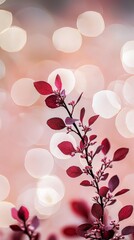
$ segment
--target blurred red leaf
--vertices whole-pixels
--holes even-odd
[[[85,234],[87,234],[87,231],[93,226],[91,224],[88,223],[82,224],[76,228],[78,229],[76,230],[77,234],[78,235],[82,237],[85,237]]]
[[[107,193],[109,190],[109,188],[105,186],[101,187],[99,191],[99,195],[102,197],[105,197]]]
[[[102,145],[101,145],[99,146],[98,146],[94,154],[94,156],[99,153],[100,153],[100,152],[102,149]]]
[[[29,212],[27,208],[23,206],[22,205],[18,211],[18,216],[21,220],[26,221],[29,217]]]
[[[77,235],[76,230],[77,226],[75,226],[69,225],[71,226],[67,226],[62,229],[62,232],[65,236],[70,237],[76,237]]]
[[[56,130],[60,130],[65,128],[66,126],[64,122],[61,118],[55,117],[56,118],[52,118],[47,121],[47,124],[51,129]]]
[[[97,135],[92,135],[89,137],[90,141],[92,141],[97,138]]]
[[[65,123],[68,125],[71,125],[77,121],[78,121],[78,119],[74,119],[70,117],[68,117],[65,119]]]
[[[61,142],[59,145],[58,143],[58,147],[62,153],[66,155],[70,155],[75,152],[75,148],[73,146],[71,142],[67,141],[65,141]]]
[[[106,231],[106,229],[103,234],[103,239],[108,240],[113,238],[115,232],[111,229],[111,230]]]
[[[118,214],[119,221],[121,221],[125,219],[130,217],[133,211],[133,206],[131,205],[127,205],[122,208],[121,209]]]
[[[46,239],[49,240],[58,240],[56,236],[57,235],[52,234]]]
[[[78,98],[75,104],[76,105],[77,105],[81,98],[83,94],[83,91]]]
[[[34,238],[34,240],[39,240],[40,238],[40,233],[37,233]]]
[[[84,180],[79,184],[86,187],[92,186],[90,182],[88,180]]]
[[[37,229],[38,228],[40,223],[38,217],[36,216],[34,216],[31,221],[31,225],[35,228],[33,229]]]
[[[42,95],[48,95],[52,93],[53,93],[53,92],[52,88],[50,84],[44,81],[36,81],[38,82],[34,82],[34,86],[38,92]]]
[[[20,232],[21,231],[22,233],[22,229],[17,225],[10,225],[10,227],[13,231],[18,232],[19,231]]]
[[[79,167],[75,166],[70,166],[72,167],[69,167],[66,171],[69,177],[70,175],[71,178],[75,178],[81,175],[82,174],[84,173],[82,171]]]
[[[123,189],[119,191],[113,196],[118,196],[123,194],[129,191],[129,189]]]
[[[80,112],[80,121],[83,122],[83,120],[85,113],[85,108],[83,107]]]
[[[101,180],[104,180],[102,181],[106,180],[109,175],[109,173],[106,173],[102,175]]]
[[[71,209],[72,209],[74,213],[81,217],[82,217],[87,220],[89,219],[89,212],[90,210],[86,202],[82,200],[75,200],[71,202]]]
[[[106,205],[109,206],[110,206],[114,204],[117,200],[116,199],[112,199],[110,203]]]
[[[95,218],[100,219],[102,215],[102,208],[100,204],[95,203],[92,205],[91,212],[92,214]]]
[[[57,74],[56,78],[55,79],[55,85],[60,92],[62,88],[62,86],[61,77]]]
[[[18,212],[16,208],[12,208],[11,211],[11,213],[12,217],[18,221],[20,221],[20,220],[18,216]]]
[[[102,141],[101,146],[102,144],[102,151],[104,155],[106,155],[110,149],[110,143],[108,139],[106,138]]]
[[[88,125],[90,126],[96,121],[99,116],[100,115],[97,115],[90,117],[88,121]]]
[[[133,234],[134,232],[134,226],[128,226],[122,229],[122,235],[126,235]]]
[[[112,177],[111,178],[108,183],[108,185],[110,192],[112,192],[118,187],[119,183],[119,179],[117,175],[115,175]]]
[[[127,148],[119,148],[119,149],[115,151],[113,158],[113,161],[119,161],[125,158],[128,153],[129,149]]]
[[[48,96],[45,100],[45,102],[48,107],[53,109],[59,107],[57,104],[57,96],[55,95],[52,95]]]

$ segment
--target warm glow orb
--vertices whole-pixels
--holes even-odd
[[[75,85],[75,78],[73,72],[69,69],[61,68],[59,68],[50,73],[50,75],[48,77],[48,82],[52,85],[53,89],[56,89],[55,85],[54,82],[55,84],[55,79],[58,73],[60,75],[62,82],[62,89],[65,89],[66,90],[66,94],[69,94],[73,89]]]
[[[11,213],[11,209],[15,207],[12,203],[3,201],[1,202],[0,203],[0,215],[1,213],[0,222],[0,227],[3,228],[9,228],[9,224],[10,225],[15,223],[15,220],[12,218]]]
[[[10,191],[10,185],[8,180],[5,176],[1,175],[0,176],[0,201],[1,201],[5,200],[8,196]]]
[[[4,62],[1,60],[0,61],[0,79],[1,79],[5,76],[6,70]]]
[[[28,151],[25,158],[25,167],[27,171],[32,177],[39,178],[44,176],[48,174],[52,171],[54,164],[54,160],[52,156],[48,150],[41,148],[33,148]]]
[[[107,88],[107,89],[112,91],[116,93],[120,98],[122,101],[124,100],[123,95],[123,91],[124,81],[122,80],[114,80],[116,81],[111,81]]]
[[[2,107],[5,103],[7,99],[7,92],[3,89],[0,88],[0,107]]]
[[[10,27],[12,23],[12,17],[13,19],[12,14],[12,13],[8,11],[0,9],[0,33],[4,30]]]
[[[133,109],[129,111],[128,111],[126,115],[126,124],[129,131],[133,134],[134,134],[134,109]]]
[[[64,141],[68,141],[72,143],[74,147],[76,147],[76,143],[75,139],[71,134],[67,134],[65,132],[61,132],[57,133],[53,134],[53,135],[50,141],[50,150],[53,155],[54,155],[54,157],[61,159],[68,159],[72,157],[70,155],[66,155],[62,153],[58,147],[58,144]]]
[[[123,46],[121,50],[121,58],[122,64],[126,72],[131,73],[129,74],[134,74],[134,41],[129,41],[127,42],[126,42]]]
[[[82,44],[82,37],[80,33],[77,29],[69,27],[62,27],[64,28],[57,29],[54,33],[52,38],[53,44],[57,50],[67,53],[70,53],[75,52],[79,50]]]
[[[103,89],[104,87],[104,79],[103,75],[101,71],[98,66],[92,65],[84,65],[80,67],[74,72],[74,73],[76,80],[75,88],[78,93],[84,92],[83,93],[83,97],[88,98],[92,98],[95,93]]]
[[[3,31],[0,35],[0,45],[2,49],[8,52],[17,52],[21,50],[25,45],[27,40],[27,35],[25,30],[19,27],[15,26],[12,26],[8,28]]]
[[[78,16],[77,21],[77,27],[81,34],[85,35],[83,36],[92,37],[96,37],[100,35],[104,30],[105,29],[105,25],[102,15],[100,13],[93,11],[87,11],[83,13]]]
[[[117,94],[112,91],[107,90],[103,90],[103,91],[98,92],[94,95],[92,105],[93,109],[95,113],[100,115],[102,117],[107,119],[111,118],[117,114],[121,108],[120,98],[119,98]]]
[[[6,0],[0,0],[0,5],[4,3]]]
[[[32,105],[39,99],[40,95],[36,90],[33,83],[35,81],[29,78],[22,78],[14,82],[14,83],[11,90],[11,96],[15,104],[21,106],[30,106]]]
[[[134,137],[134,133],[133,135],[132,132],[130,132],[127,125],[126,118],[127,114],[130,110],[130,109],[126,107],[124,108],[120,111],[116,117],[115,121],[115,125],[120,135],[126,138],[132,138]]]
[[[130,104],[134,104],[134,76],[132,76],[128,78],[125,82],[123,88],[123,95],[126,101]]]

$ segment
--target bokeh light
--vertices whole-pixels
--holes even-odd
[[[113,117],[114,116],[120,111],[121,107],[120,99],[117,94],[112,91],[108,90],[104,90],[95,94],[93,98],[92,106],[95,113],[100,115],[101,117],[106,118],[108,119]]]
[[[54,163],[54,160],[52,156],[49,152],[48,150],[41,148],[33,148],[28,151],[25,158],[25,167],[28,172],[32,177],[39,178],[44,176],[48,174],[52,171]]]
[[[0,9],[0,33],[4,30],[10,27],[12,23],[12,13],[8,11]]]
[[[134,41],[129,41],[127,42],[123,45],[123,46],[121,50],[121,60],[124,68],[126,72],[131,73],[129,74],[134,74]]]
[[[82,44],[82,39],[81,35],[77,29],[68,27],[64,27],[59,29],[58,29],[54,32],[52,40],[54,45],[57,50],[67,53],[75,52],[75,51],[79,50]]]
[[[0,220],[0,227],[4,228],[8,228],[9,226],[10,225],[16,222],[15,221],[12,217],[11,214],[11,209],[15,207],[12,203],[3,201],[4,202],[0,202],[0,211],[1,215]]]
[[[58,73],[60,75],[62,82],[62,89],[65,89],[66,90],[66,94],[69,94],[73,89],[75,85],[75,78],[73,72],[69,69],[61,68],[59,68],[50,73],[50,75],[48,77],[48,81],[53,87],[53,89],[56,89],[55,85],[54,82],[55,84],[55,79]]]
[[[64,141],[68,141],[72,143],[75,148],[76,146],[76,141],[74,137],[70,134],[68,134],[64,132],[59,132],[61,133],[57,133],[53,134],[53,135],[50,141],[50,150],[53,155],[57,158],[62,159],[68,159],[72,157],[70,155],[66,155],[62,153],[58,147],[58,144]]]
[[[0,61],[0,79],[4,78],[5,76],[6,70],[4,62],[1,60]]]
[[[0,0],[0,4],[2,4],[7,0]]]
[[[98,66],[92,65],[84,65],[80,67],[74,72],[74,74],[76,79],[76,83],[75,88],[79,93],[83,92],[83,97],[88,98],[92,98],[95,93],[103,89],[104,87],[104,79],[103,75],[101,71]]]
[[[10,185],[8,180],[5,176],[1,175],[0,176],[0,201],[4,200],[8,197],[10,190]]]
[[[122,103],[123,101],[124,103],[123,91],[124,81],[122,80],[114,80],[116,81],[111,81],[108,86],[107,89],[112,91],[115,92],[120,98]]]
[[[79,15],[77,21],[77,25],[78,29],[84,36],[91,37],[96,37],[100,35],[104,30],[105,29],[105,25],[102,15],[100,13],[93,11],[89,11],[85,12]]]
[[[2,49],[8,52],[17,52],[21,50],[25,45],[27,40],[27,35],[25,30],[19,27],[15,26],[12,26],[8,28],[3,31],[0,35],[0,45]]]
[[[123,88],[123,95],[125,99],[129,104],[133,104],[134,106],[134,91],[133,93],[134,85],[134,76],[132,76],[128,78],[125,82]]]
[[[128,128],[129,131],[133,134],[134,134],[134,109],[133,109],[129,111],[128,111],[126,115],[126,124]]]
[[[32,105],[39,99],[40,95],[36,90],[34,87],[34,80],[33,80],[29,78],[24,78],[17,80],[13,85],[11,91],[11,96],[13,100],[15,103],[16,104],[20,106],[30,106]]]

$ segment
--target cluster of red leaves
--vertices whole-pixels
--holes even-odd
[[[81,182],[80,185],[88,187],[95,187],[96,196],[92,197],[94,202],[90,209],[82,202],[72,203],[72,207],[73,211],[84,218],[86,222],[79,226],[68,226],[63,229],[63,233],[67,236],[73,237],[78,235],[84,237],[84,238],[104,240],[114,239],[118,240],[123,238],[123,236],[128,235],[134,233],[134,226],[128,226],[122,229],[119,234],[117,234],[120,229],[119,225],[120,221],[124,220],[131,216],[133,209],[133,205],[127,205],[121,208],[118,213],[118,222],[113,221],[112,220],[110,224],[104,221],[105,215],[105,208],[111,205],[116,203],[116,197],[120,195],[124,194],[130,190],[128,189],[122,189],[114,193],[115,189],[120,185],[119,177],[116,175],[112,176],[109,180],[107,186],[104,185],[100,187],[99,185],[101,181],[105,181],[109,175],[107,169],[112,167],[112,163],[123,160],[128,153],[129,149],[124,147],[120,148],[115,151],[111,160],[107,159],[107,155],[110,150],[110,143],[107,138],[103,139],[100,145],[97,146],[95,151],[92,150],[91,147],[96,144],[97,135],[93,134],[89,134],[91,130],[91,126],[95,123],[99,116],[97,115],[90,117],[87,125],[84,125],[85,108],[84,107],[80,110],[80,114],[79,119],[73,118],[74,109],[82,97],[82,93],[76,101],[72,101],[67,105],[65,101],[66,96],[65,94],[65,90],[62,90],[62,82],[59,75],[57,75],[55,81],[56,92],[49,83],[41,81],[33,83],[38,92],[42,95],[49,95],[45,100],[46,105],[50,108],[64,107],[67,112],[68,116],[64,120],[58,117],[55,117],[48,120],[47,123],[50,128],[54,130],[60,130],[65,128],[67,129],[67,133],[71,132],[75,132],[79,136],[80,140],[77,147],[74,147],[72,143],[68,141],[64,141],[57,145],[63,154],[68,155],[74,156],[76,154],[80,154],[80,157],[86,159],[87,165],[83,170],[78,166],[73,166],[69,167],[66,171],[69,177],[74,178],[78,177],[83,174],[85,174],[89,176],[91,180],[90,181],[86,179]],[[98,172],[94,172],[92,162],[94,161],[94,157],[101,152],[104,156],[101,160],[102,164]],[[68,108],[71,107],[71,110]]]

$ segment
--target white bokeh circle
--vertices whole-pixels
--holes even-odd
[[[11,26],[13,17],[12,18],[12,13],[8,11],[0,9],[0,32],[1,32],[6,29],[10,27]]]
[[[126,124],[129,131],[133,134],[134,134],[134,109],[133,109],[129,111],[128,111],[126,115]]]
[[[126,101],[130,104],[134,105],[134,76],[132,76],[128,78],[125,82],[123,88],[123,95]]]
[[[121,50],[121,59],[123,67],[127,73],[134,74],[134,41],[129,41],[127,42],[123,45],[123,46]]]
[[[15,220],[12,218],[11,213],[11,209],[15,207],[12,203],[3,201],[1,202],[0,203],[0,215],[1,213],[0,222],[0,227],[3,228],[9,228],[9,224],[10,225],[15,223]]]
[[[10,185],[8,180],[5,176],[1,175],[0,176],[0,201],[1,201],[5,200],[8,196],[10,191]]]

